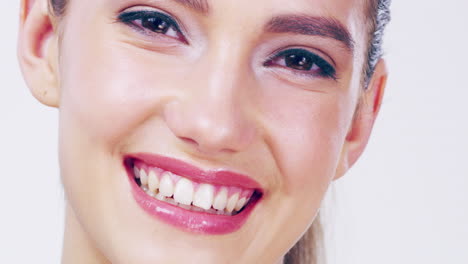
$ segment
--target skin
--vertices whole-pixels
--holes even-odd
[[[266,0],[210,1],[211,9],[209,15],[203,15],[173,1],[121,0],[72,0],[65,17],[60,20],[50,14],[45,0],[22,0],[18,55],[25,80],[33,95],[43,104],[60,109],[60,169],[67,200],[66,225],[62,263],[278,263],[312,223],[329,184],[344,175],[360,156],[366,145],[379,110],[387,76],[384,61],[379,62],[368,89],[364,91],[361,85],[361,74],[365,56],[366,30],[363,26],[363,0],[298,0],[292,1]],[[265,190],[264,199],[239,231],[226,235],[197,235],[179,230],[149,216],[134,202],[122,163],[122,153],[151,152],[181,159],[204,169],[223,168],[249,175],[260,183]],[[265,23],[274,15],[298,13],[335,18],[348,28],[355,43],[354,51],[347,50],[339,41],[325,37],[267,33],[263,31]],[[133,5],[166,11],[182,23],[190,40],[189,46],[169,37],[143,34],[122,23],[116,22],[117,13]],[[338,80],[319,77],[301,77],[287,67],[263,67],[263,62],[276,51],[289,46],[305,47],[334,63]]]

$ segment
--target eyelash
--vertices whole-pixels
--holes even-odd
[[[308,77],[317,77],[328,78],[332,79],[336,81],[337,80],[335,68],[329,63],[318,55],[314,53],[304,49],[300,48],[291,48],[279,52],[270,57],[263,65],[266,66],[276,66],[290,69],[294,73],[300,75]],[[298,63],[298,65],[291,65],[292,62]],[[299,67],[292,67],[297,66]]]
[[[146,34],[161,34],[167,37],[175,39],[180,41],[188,45],[188,43],[183,34],[177,22],[168,15],[160,12],[150,11],[130,11],[122,13],[118,16],[118,21],[135,28],[140,31]],[[153,29],[149,27],[154,26]]]
[[[302,76],[310,77],[314,78],[319,77],[337,80],[336,75],[336,71],[332,65],[318,55],[302,48],[294,48],[281,51],[268,58],[262,66],[269,67],[273,66],[278,67],[287,68],[295,74]],[[137,29],[145,34],[152,34],[163,35],[169,38],[175,39],[187,44],[188,43],[176,21],[168,15],[160,12],[152,11],[129,11],[121,13],[118,17],[118,21]],[[299,65],[292,65],[291,62],[299,63]]]

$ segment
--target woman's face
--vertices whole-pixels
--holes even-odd
[[[225,263],[272,263],[279,260],[294,244],[312,223],[325,192],[347,158],[348,136],[359,97],[364,54],[365,33],[362,0],[265,0],[209,1],[205,4],[186,0],[71,0],[60,26],[62,32],[59,55],[60,103],[60,155],[61,173],[68,202],[74,216],[97,249],[112,263]],[[172,201],[195,204],[191,208],[171,205]],[[249,203],[236,202],[236,197],[250,199]]]

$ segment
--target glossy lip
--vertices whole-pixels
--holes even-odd
[[[153,154],[143,153],[124,155],[124,164],[131,187],[133,196],[138,205],[146,212],[152,216],[184,231],[193,233],[217,235],[218,234],[226,234],[234,232],[241,228],[255,207],[263,197],[263,191],[259,184],[254,180],[243,175],[225,170],[219,170],[205,171],[198,168],[185,162],[171,158]],[[235,186],[255,190],[250,200],[238,214],[231,216],[210,214],[204,212],[190,211],[156,199],[150,196],[140,188],[134,179],[133,170],[133,164],[136,160],[141,161],[146,164],[153,167],[157,167],[162,169],[190,179],[196,182],[209,183],[219,185]]]

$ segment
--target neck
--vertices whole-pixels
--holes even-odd
[[[62,254],[62,264],[78,264],[82,263],[97,264],[107,264],[109,263],[96,248],[94,244],[90,239],[88,235],[83,228],[76,217],[73,211],[67,203],[66,207],[65,226],[64,238]]]

